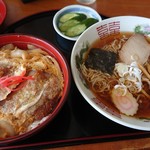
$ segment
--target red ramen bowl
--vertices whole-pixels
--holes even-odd
[[[52,120],[58,113],[63,106],[63,104],[64,104],[70,88],[70,73],[68,65],[64,57],[59,51],[57,48],[56,48],[51,44],[43,40],[33,36],[20,34],[21,35],[15,34],[9,34],[5,35],[5,34],[0,36],[0,47],[11,43],[12,44],[20,49],[27,49],[27,45],[29,44],[36,47],[36,48],[40,48],[43,52],[47,52],[49,57],[55,59],[61,69],[60,69],[62,74],[63,82],[63,86],[62,90],[61,95],[58,102],[51,113],[47,115],[46,119],[40,123],[34,128],[26,132],[21,134],[8,137],[0,140],[0,145],[3,144],[7,144],[18,141],[18,140],[22,140],[36,133],[45,126],[52,121]],[[49,91],[49,90],[50,89],[46,90]]]
[[[2,24],[6,16],[6,7],[3,1],[4,0],[0,0],[0,24]]]

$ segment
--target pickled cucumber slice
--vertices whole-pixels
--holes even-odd
[[[61,22],[59,27],[62,32],[64,32],[68,30],[70,28],[78,24],[87,18],[87,16],[83,14],[78,16],[77,16],[63,23],[62,24]]]
[[[98,22],[98,20],[94,18],[88,18],[86,19],[80,23],[75,26],[72,27],[68,29],[65,33],[65,35],[69,36],[70,37],[74,37],[79,35],[83,32],[90,26],[97,22]]]
[[[86,25],[84,24],[79,24],[77,25],[72,27],[67,30],[65,34],[66,35],[70,37],[74,37],[79,35],[86,29]]]
[[[77,16],[79,16],[79,14],[77,13],[68,13],[60,17],[59,21],[62,23],[63,23]]]
[[[63,32],[67,31],[68,29],[80,23],[81,22],[73,19],[70,20],[68,20],[68,21],[64,23],[59,26],[60,30]]]

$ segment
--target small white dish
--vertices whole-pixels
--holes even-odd
[[[59,20],[60,17],[67,13],[73,12],[76,13],[76,12],[78,13],[82,13],[86,15],[88,16],[86,17],[91,17],[96,19],[100,21],[102,20],[101,16],[93,9],[91,7],[79,5],[70,5],[68,6],[67,6],[58,11],[54,16],[53,21],[53,26],[55,30],[59,35],[65,39],[73,41],[76,41],[77,40],[79,36],[74,37],[70,37],[65,35],[60,31],[58,26]]]

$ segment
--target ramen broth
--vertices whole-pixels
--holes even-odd
[[[88,85],[91,90],[96,96],[100,103],[104,104],[107,107],[113,112],[121,114],[120,113],[120,112],[116,107],[112,101],[111,97],[111,93],[113,88],[117,82],[118,78],[113,74],[113,75],[108,76],[108,81],[110,81],[112,80],[111,84],[113,85],[111,87],[110,85],[110,90],[102,92],[97,92],[97,90],[95,89],[93,89],[92,84],[89,82],[88,81],[84,75],[83,75]],[[133,33],[129,32],[122,32],[122,33],[115,35],[113,35],[103,39],[99,39],[94,42],[90,47],[88,51],[85,56],[84,61],[85,61],[88,56],[89,53],[92,48],[96,48],[103,49],[104,46],[109,44],[116,39],[120,39],[119,40],[124,36],[126,41]],[[139,104],[137,113],[134,115],[133,115],[134,117],[143,118],[150,118],[150,99],[149,99],[143,95],[142,94],[141,92],[134,94],[132,94],[136,99],[140,93],[142,95],[140,99],[139,101],[138,99],[138,104]],[[150,95],[150,92],[148,84],[144,82],[142,82],[144,90]],[[117,63],[120,63],[119,56],[118,57]],[[147,38],[146,40],[150,43],[150,39]],[[116,52],[118,55],[119,50],[117,50]],[[149,62],[150,60],[150,59],[148,60]]]

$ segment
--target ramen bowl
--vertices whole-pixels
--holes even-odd
[[[121,50],[123,46],[119,47],[116,53],[110,46],[107,50],[105,43],[110,43],[114,37],[120,36],[125,34],[125,38],[123,44],[124,44],[128,41],[129,37],[127,37],[128,34],[142,36],[143,38],[146,37],[148,38],[150,33],[150,19],[142,17],[134,16],[119,16],[117,17],[109,18],[95,24],[88,29],[79,37],[74,46],[72,51],[71,58],[71,67],[74,80],[77,87],[80,92],[86,101],[96,110],[101,114],[111,120],[119,124],[133,129],[150,131],[150,124],[149,115],[150,115],[149,111],[146,111],[146,107],[148,108],[149,110],[149,102],[148,97],[142,98],[137,99],[136,94],[138,95],[142,91],[138,91],[135,95],[126,87],[130,94],[130,98],[127,98],[125,93],[119,97],[121,95],[114,96],[114,92],[118,87],[118,76],[117,82],[107,89],[108,84],[111,80],[112,75],[115,69],[116,63],[121,61],[117,59],[117,62],[114,63],[114,58],[110,59],[105,59],[105,56],[100,55],[99,60],[95,57],[93,60],[92,56],[97,56],[97,54],[94,55],[94,51],[98,53],[97,51],[105,51],[104,55],[105,55],[106,51],[110,54],[111,52],[116,55],[116,58],[118,58]],[[130,99],[128,100],[134,99],[136,109],[134,114],[128,114],[129,111],[123,112],[119,106],[115,103],[117,98],[118,103],[129,103],[125,100]],[[111,73],[107,73],[103,70],[97,71],[96,67],[98,68],[101,65],[94,65],[98,62],[103,63],[102,68],[105,64],[109,65],[104,69],[108,69],[112,62],[114,66]],[[100,82],[103,78],[100,72],[108,74],[110,78],[107,77],[107,79],[104,84]],[[116,40],[114,47],[119,45]],[[141,50],[139,55],[143,55],[143,51]],[[143,100],[147,103],[145,108]],[[149,93],[150,89],[147,89],[146,92]],[[120,102],[121,98],[125,98],[124,100]],[[139,115],[141,111],[144,115]],[[92,65],[90,64],[92,59],[93,63]],[[123,83],[119,79],[119,83]],[[100,45],[104,45],[101,48]],[[148,48],[148,54],[149,52],[149,46]],[[106,93],[103,89],[106,89]],[[108,62],[111,60],[110,64]],[[102,96],[102,91],[104,93]],[[96,66],[95,68],[91,67]],[[140,108],[143,107],[143,110]],[[109,97],[106,96],[109,95]]]
[[[59,52],[59,50],[50,43],[44,40],[30,35],[16,34],[4,34],[0,36],[0,47],[3,47],[5,52],[5,48],[6,49],[10,50],[12,45],[11,44],[16,47],[14,51],[19,52],[16,56],[18,55],[18,58],[14,55],[10,55],[13,60],[14,56],[16,60],[17,58],[21,59],[21,58],[18,54],[24,52],[29,54],[26,50],[28,50],[30,46],[31,48],[30,55],[33,52],[36,52],[32,55],[37,56],[38,51],[39,52],[43,55],[39,55],[38,59],[32,63],[36,62],[41,58],[46,57],[51,59],[54,64],[56,64],[57,67],[62,68],[57,72],[59,76],[60,71],[61,73],[61,79],[63,78],[62,84],[63,84],[61,93],[59,97],[57,99],[57,92],[54,99],[52,95],[51,103],[47,103],[49,98],[48,97],[53,93],[50,93],[51,89],[51,88],[45,86],[52,84],[56,89],[57,84],[55,84],[56,82],[51,77],[51,76],[47,78],[49,81],[50,77],[54,82],[49,83],[46,81],[49,84],[40,84],[44,86],[42,86],[37,89],[43,89],[38,95],[38,97],[35,96],[34,98],[30,97],[30,100],[34,101],[35,103],[30,103],[31,101],[26,100],[26,104],[22,103],[23,104],[19,103],[21,102],[22,97],[16,99],[20,99],[20,102],[18,100],[18,106],[21,104],[20,110],[23,111],[21,110],[27,111],[31,108],[32,108],[31,113],[31,115],[33,110],[34,114],[34,115],[29,116],[32,118],[32,116],[36,116],[36,112],[41,119],[32,119],[35,120],[31,125],[25,132],[17,134],[4,138],[3,137],[0,141],[0,145],[3,144],[7,144],[28,138],[30,136],[36,133],[40,130],[44,128],[47,124],[49,124],[58,113],[63,106],[67,97],[68,91],[69,93],[70,81],[70,74],[68,66],[64,56]],[[26,93],[34,93],[34,95],[36,95],[35,91],[38,87],[38,83],[44,83],[45,79],[44,79],[48,74],[47,73],[41,74],[44,77],[39,80],[41,82],[37,82],[34,87],[32,83],[29,87],[33,87],[29,90],[24,91],[24,92],[26,96],[25,97],[29,94]],[[39,94],[41,93],[41,94],[45,91],[49,92],[48,93],[48,95],[43,99]],[[25,87],[20,87],[22,88],[15,91],[18,93],[22,91],[28,84],[25,84]],[[11,99],[14,103],[10,109],[11,110],[13,110],[15,106],[15,99]],[[36,77],[35,76],[28,82],[27,80],[27,83],[36,81]],[[12,113],[16,116],[16,111]],[[26,57],[26,59],[30,59],[31,61],[30,57]],[[11,50],[11,54],[13,54],[13,50]],[[34,106],[38,107],[38,109],[34,108]],[[16,78],[21,77],[16,75]],[[54,101],[56,97],[57,101],[57,102]],[[44,112],[46,111],[46,113],[43,117]],[[13,63],[13,62],[9,64],[10,65],[14,64]],[[20,125],[21,122],[16,123]],[[52,108],[52,111],[50,111],[50,108]],[[24,117],[23,113],[21,116]],[[15,121],[13,124],[16,125]],[[46,62],[47,59],[44,58]],[[9,113],[10,112],[6,112],[6,114]],[[42,115],[42,118],[39,116]],[[48,61],[46,64],[48,65]],[[40,74],[38,74],[38,78],[39,76]],[[15,125],[14,128],[16,129]],[[6,78],[8,77],[7,75]],[[37,106],[35,105],[38,104]],[[25,115],[27,114],[26,112]],[[20,111],[19,112],[20,115]]]

